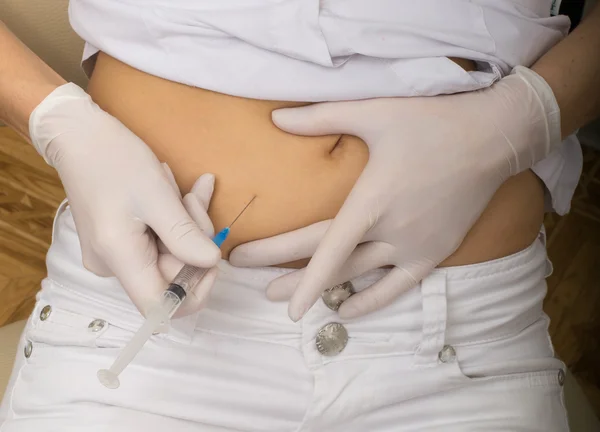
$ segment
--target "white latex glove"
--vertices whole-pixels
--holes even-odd
[[[183,197],[182,201],[185,209],[204,234],[211,239],[214,235],[214,227],[208,215],[208,210],[214,189],[215,178],[213,174],[207,173],[199,177],[196,181],[190,192]],[[202,309],[218,275],[218,267],[211,268],[191,291],[175,314],[175,318],[185,316],[197,312]],[[164,243],[159,238],[158,243],[158,266],[164,279],[171,282],[185,264],[171,253]],[[163,167],[176,194],[181,197],[179,190],[172,173],[167,164],[163,163]]]
[[[135,305],[143,312],[167,286],[157,265],[158,251],[156,237],[160,238],[172,253],[183,262],[200,267],[214,267],[220,258],[220,250],[201,230],[185,209],[179,195],[170,184],[169,179],[157,158],[145,143],[125,127],[122,123],[99,108],[82,89],[73,84],[66,84],[56,89],[32,112],[29,124],[32,143],[44,157],[58,172],[68,197],[80,240],[85,268],[101,276],[116,276]]]
[[[230,255],[231,264],[238,266],[261,266],[282,263],[313,256],[307,268],[274,280],[267,289],[267,296],[274,301],[290,298],[289,316],[297,321],[317,300],[325,289],[356,277],[369,270],[388,265],[395,266],[386,276],[370,287],[352,296],[341,305],[339,313],[342,318],[352,318],[388,305],[399,295],[417,284],[441,262],[455,251],[501,184],[509,177],[527,169],[544,157],[561,142],[559,110],[550,87],[538,75],[526,68],[516,68],[514,73],[489,88],[475,92],[426,98],[394,98],[319,104],[306,107],[274,111],[273,120],[278,127],[291,133],[305,135],[348,134],[358,136],[367,143],[370,153],[368,163],[335,219],[323,222],[289,233],[239,246]]]

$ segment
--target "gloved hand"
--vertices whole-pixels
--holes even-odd
[[[509,177],[527,169],[543,158],[561,142],[559,110],[550,87],[534,72],[521,67],[489,88],[469,93],[425,98],[393,98],[318,104],[301,108],[278,110],[273,113],[273,120],[278,127],[291,133],[305,135],[347,134],[358,136],[367,143],[370,153],[368,163],[334,220],[321,222],[293,232],[239,246],[230,254],[230,262],[237,266],[260,266],[278,264],[312,256],[308,267],[274,280],[267,289],[267,296],[275,301],[290,298],[289,314],[296,321],[315,303],[325,289],[356,277],[369,270],[388,265],[395,266],[386,276],[370,287],[352,296],[341,305],[339,313],[342,318],[352,318],[388,305],[399,295],[417,284],[441,262],[455,251],[501,184]]]
[[[167,163],[162,163],[163,167],[175,192],[182,200],[184,208],[205,235],[210,238],[214,237],[214,227],[208,215],[208,210],[214,189],[215,177],[208,172],[198,178],[190,191],[182,198],[174,177]],[[190,292],[175,314],[175,318],[185,316],[197,312],[202,309],[218,275],[218,266],[209,269],[202,279]],[[166,281],[172,281],[185,263],[172,254],[162,240],[158,239],[158,249],[159,253],[157,261],[160,272]]]
[[[220,250],[191,218],[157,158],[146,144],[116,119],[99,108],[83,90],[72,83],[56,88],[32,113],[29,121],[31,141],[48,163],[56,168],[65,189],[79,235],[85,267],[100,276],[116,276],[135,305],[142,313],[167,286],[157,264],[158,253],[157,237],[162,240],[172,254],[183,262],[200,267],[214,267],[220,258]]]

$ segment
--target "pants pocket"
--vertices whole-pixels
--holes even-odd
[[[568,432],[567,412],[564,403],[563,388],[566,376],[564,364],[555,358],[552,363],[544,360],[536,368],[533,363],[524,364],[520,367],[510,367],[510,371],[501,372],[497,371],[479,376],[465,376],[462,385],[450,393],[456,397],[468,399],[473,413],[473,420],[482,424],[480,430],[500,431],[509,430],[513,431]]]
[[[102,348],[119,348],[133,336],[133,332],[119,327],[109,321],[91,316],[66,310],[56,305],[51,305],[40,299],[35,307],[29,324],[25,332],[25,339],[32,343],[50,346],[72,346]]]
[[[559,388],[564,385],[566,367],[557,359],[556,364],[549,368],[520,371],[516,370],[508,373],[492,373],[481,376],[472,376],[462,375],[469,386],[484,385],[492,385],[507,390],[525,388],[544,387]]]

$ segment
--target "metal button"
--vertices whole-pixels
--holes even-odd
[[[104,328],[107,322],[101,319],[94,319],[88,326],[88,328],[93,332],[98,332]]]
[[[50,305],[47,305],[43,307],[40,313],[40,320],[44,321],[51,315],[52,309]]]
[[[334,311],[338,310],[342,303],[355,293],[354,288],[352,283],[348,281],[341,284],[336,285],[324,291],[322,295],[322,298],[326,306],[330,309]]]
[[[561,368],[558,373],[558,382],[560,386],[563,386],[565,381],[566,375],[565,377],[565,373]]]
[[[26,358],[29,358],[31,356],[32,352],[33,346],[31,341],[27,341],[24,348],[24,354]]]
[[[322,327],[318,332],[316,338],[316,347],[321,354],[325,356],[334,356],[343,351],[347,344],[348,340],[348,335],[347,331],[343,325],[338,323],[329,323]]]
[[[454,348],[453,347],[449,345],[445,345],[439,353],[439,358],[442,363],[446,363],[450,362],[454,360],[456,356],[456,352]]]

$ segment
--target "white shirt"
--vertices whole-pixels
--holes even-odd
[[[71,0],[69,9],[71,25],[86,42],[84,60],[100,50],[142,71],[170,80],[227,94],[256,99],[299,101],[327,101],[385,97],[427,96],[473,90],[489,86],[517,65],[529,66],[567,34],[570,19],[563,16],[549,16],[553,0],[103,0]],[[565,140],[563,147],[534,168],[549,189],[552,207],[561,214],[567,211],[581,171],[581,151],[575,137]],[[467,73],[446,57],[466,58],[476,61],[479,70]]]

